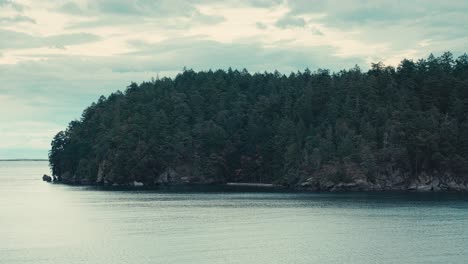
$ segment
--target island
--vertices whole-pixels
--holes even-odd
[[[328,70],[293,72],[287,75],[277,72],[250,73],[246,70],[211,70],[197,72],[185,69],[174,78],[159,78],[139,84],[131,83],[124,92],[118,91],[106,97],[102,96],[83,111],[81,118],[70,122],[67,128],[57,134],[52,140],[49,160],[53,175],[62,183],[80,185],[93,185],[156,186],[162,184],[233,184],[240,183],[277,185],[296,190],[321,191],[468,191],[468,55],[463,55],[455,59],[449,51],[438,57],[433,56],[415,61],[404,59],[396,68],[375,62],[366,72],[358,67],[333,73]]]

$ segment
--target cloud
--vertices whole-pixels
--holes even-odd
[[[254,7],[260,7],[267,8],[278,5],[284,2],[282,1],[284,0],[251,0],[247,2]]]
[[[49,47],[64,47],[70,45],[75,45],[97,41],[100,37],[92,34],[86,33],[61,34],[57,35],[47,36],[35,36],[24,33],[13,31],[0,29],[0,36],[2,36],[2,42],[0,42],[0,49],[22,49],[26,48]]]
[[[201,1],[185,0],[159,0],[155,1],[151,0],[135,0],[131,1],[125,0],[94,0],[90,1],[81,1],[81,5],[75,2],[69,1],[59,6],[56,10],[62,12],[71,14],[94,15],[115,16],[113,15],[122,16],[145,16],[158,17],[191,16],[196,9],[196,5]]]
[[[134,42],[130,43],[137,51],[126,54],[114,63],[112,63],[114,72],[134,72],[151,71],[155,72],[167,69],[175,72],[185,66],[198,70],[202,70],[233,67],[241,69],[246,68],[251,71],[270,71],[279,70],[287,73],[291,71],[302,70],[306,68],[330,68],[337,70],[364,63],[363,59],[357,57],[346,59],[335,56],[333,48],[325,46],[318,46],[311,48],[304,47],[292,50],[286,47],[282,48],[265,48],[261,42],[241,43],[222,43],[214,41],[195,38],[183,38],[179,39],[173,39],[156,43]],[[126,61],[120,64],[119,61]]]
[[[74,2],[66,2],[57,8],[56,11],[63,12],[61,13],[66,13],[76,15],[82,15],[84,14],[84,10],[78,5]]]
[[[306,25],[306,21],[301,17],[297,17],[290,15],[292,14],[288,14],[284,16],[275,23],[275,25],[281,28],[294,27],[303,27]]]
[[[10,7],[15,10],[19,12],[23,11],[24,10],[24,6],[20,4],[15,1],[11,0],[0,0],[0,7]]]
[[[166,13],[164,9],[146,10],[133,10],[135,11],[125,10],[126,14],[121,14],[105,9],[103,13],[100,13],[99,9],[85,10],[78,9],[74,11],[70,10],[73,14],[87,16],[88,19],[69,23],[65,28],[71,30],[86,30],[103,27],[107,28],[112,27],[127,27],[131,26],[138,27],[144,27],[163,28],[167,30],[176,29],[186,29],[196,25],[204,24],[215,25],[224,21],[224,17],[215,14],[211,15],[205,14],[199,11],[194,5],[190,7],[186,7],[184,13],[180,10],[172,13],[169,7]],[[67,9],[71,9],[71,7],[67,7]],[[152,13],[146,13],[150,11]]]
[[[262,30],[266,29],[267,28],[267,24],[266,26],[265,24],[261,22],[257,22],[256,24],[257,28],[261,29]]]
[[[9,17],[0,17],[0,24],[5,23],[9,24],[12,23],[21,23],[23,22],[36,24],[36,21],[33,19],[29,17],[21,15],[15,15],[17,16]]]

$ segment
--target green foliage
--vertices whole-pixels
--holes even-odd
[[[286,76],[277,72],[251,74],[244,70],[195,72],[191,70],[185,70],[173,79],[163,78],[138,85],[133,82],[123,93],[118,91],[107,97],[102,97],[84,111],[81,119],[70,123],[66,130],[58,133],[53,139],[49,157],[53,174],[69,182],[76,183],[103,181],[102,176],[109,182],[126,183],[137,181],[154,184],[162,172],[182,166],[187,168],[187,176],[211,182],[237,181],[294,183],[325,168],[335,172],[333,181],[350,181],[349,170],[358,170],[372,181],[378,175],[400,170],[414,177],[422,173],[468,177],[468,56],[464,55],[454,60],[449,52],[437,58],[431,55],[428,59],[419,61],[403,60],[397,68],[387,67],[381,63],[373,64],[369,72],[362,72],[359,67],[332,74],[327,70],[297,72]]]

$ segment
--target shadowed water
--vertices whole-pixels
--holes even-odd
[[[98,264],[131,263],[305,263],[468,263],[468,198],[462,195],[448,195],[369,193],[324,194],[264,192],[223,192],[213,187],[203,190],[127,191],[98,190],[88,187],[74,187],[43,183],[40,176],[48,171],[47,162],[0,162],[0,263],[94,263]]]

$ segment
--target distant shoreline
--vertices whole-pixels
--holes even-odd
[[[49,161],[46,159],[0,159],[0,162],[5,161]]]

